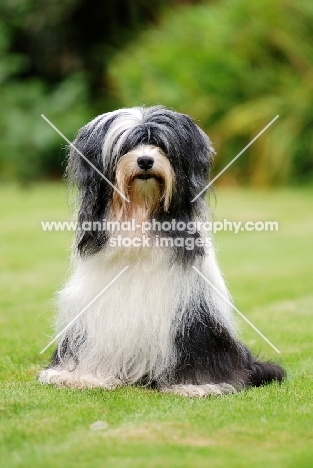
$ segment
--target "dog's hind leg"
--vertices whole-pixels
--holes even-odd
[[[162,392],[171,393],[178,395],[189,397],[201,397],[216,396],[220,396],[232,393],[236,393],[238,391],[232,385],[225,383],[220,383],[218,384],[205,384],[201,385],[185,384],[181,384],[173,385],[168,387],[164,387],[160,389]]]

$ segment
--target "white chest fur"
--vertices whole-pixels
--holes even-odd
[[[218,319],[231,328],[231,314],[226,304],[222,304],[221,299],[205,285],[197,273],[190,267],[185,268],[176,262],[169,263],[169,251],[156,248],[126,249],[109,248],[88,258],[77,261],[73,274],[59,296],[59,314],[57,322],[57,332],[61,331],[74,318],[122,271],[125,266],[130,266],[115,282],[94,301],[74,323],[67,333],[68,346],[77,357],[77,371],[97,375],[115,376],[128,383],[136,382],[144,376],[156,379],[167,369],[174,365],[176,361],[174,339],[177,328],[183,329],[185,321],[191,320],[192,306],[200,295],[207,291],[208,302],[218,305],[219,313]],[[198,265],[223,293],[228,294],[222,279],[212,250],[208,257],[199,261]]]

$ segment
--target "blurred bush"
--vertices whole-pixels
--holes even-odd
[[[61,129],[71,139],[81,123],[89,119],[90,111],[87,100],[86,78],[84,72],[77,70],[60,80],[53,81],[35,72],[31,52],[31,47],[28,37],[25,33],[28,29],[38,31],[40,27],[48,29],[46,24],[41,24],[38,17],[34,16],[34,2],[29,0],[21,1],[3,0],[0,9],[0,101],[1,105],[0,120],[0,167],[2,180],[18,178],[23,184],[42,176],[59,177],[65,154],[64,147],[65,143],[58,134],[47,125],[41,117],[43,113]],[[53,55],[46,59],[53,63]],[[49,11],[45,11],[45,15],[49,16]],[[40,34],[36,39],[40,43]]]
[[[191,115],[209,134],[218,152],[216,173],[229,161],[270,121],[279,113],[280,117],[225,174],[224,182],[249,182],[256,185],[265,185],[313,180],[313,2],[308,0],[260,0],[256,2],[248,0],[221,0],[210,4],[191,6],[164,15],[161,25],[143,33],[139,39],[116,56],[109,70],[115,92],[126,106],[161,103]]]
[[[84,80],[82,76],[76,75],[68,78],[50,91],[43,81],[36,79],[31,79],[24,82],[12,80],[2,85],[1,96],[0,131],[0,158],[1,180],[16,178],[24,184],[43,176],[49,176],[49,178],[60,177],[63,162],[65,158],[65,142],[41,117],[42,113],[50,120],[71,140],[83,122],[89,121],[90,111],[87,105]]]
[[[107,0],[92,4],[87,0],[1,0],[0,7],[0,161],[1,179],[17,178],[24,183],[39,177],[59,177],[63,171],[61,165],[65,155],[65,141],[39,116],[44,113],[70,140],[81,126],[94,116],[120,106],[120,100],[112,96],[107,77],[107,64],[119,48],[141,31],[144,24],[156,21],[161,7],[176,4],[181,0]]]

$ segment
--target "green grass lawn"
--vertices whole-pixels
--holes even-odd
[[[5,186],[0,189],[1,204],[0,259],[1,270],[0,293],[0,374],[1,378],[0,411],[1,467],[129,468],[262,467],[312,468],[313,464],[313,384],[312,331],[313,297],[312,279],[313,247],[313,190],[305,189],[271,191],[217,190],[216,219],[239,221],[275,220],[279,222],[279,232],[223,232],[216,235],[220,262],[237,307],[282,351],[280,356],[238,317],[238,323],[243,340],[258,354],[281,361],[288,371],[288,380],[280,386],[273,385],[219,398],[189,399],[141,388],[129,387],[111,391],[92,390],[80,391],[41,386],[36,379],[37,371],[48,362],[52,348],[40,356],[39,351],[48,343],[52,330],[53,294],[63,282],[67,272],[72,234],[57,232],[43,233],[39,221],[50,220],[65,220],[69,219],[66,190],[62,184],[43,184],[23,191],[13,186]],[[93,431],[90,426],[96,421],[105,421],[108,425],[106,430]]]

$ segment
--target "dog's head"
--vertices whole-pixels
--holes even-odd
[[[98,116],[79,131],[70,150],[68,173],[69,179],[80,189],[80,201],[79,222],[94,222],[107,218],[122,221],[134,218],[138,221],[144,221],[152,217],[162,220],[171,219],[192,220],[202,211],[204,194],[193,204],[192,199],[207,185],[212,157],[214,152],[209,139],[189,116],[172,111],[160,106],[155,106],[150,108],[140,107],[119,110]],[[85,232],[79,238],[78,247],[81,252],[97,251],[105,244],[106,236],[101,232]]]

